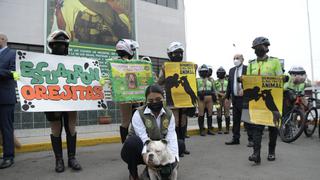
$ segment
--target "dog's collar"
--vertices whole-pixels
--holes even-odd
[[[153,168],[156,172],[157,170],[158,175],[159,173],[161,177],[162,178],[166,179],[167,178],[171,175],[173,170],[175,169],[178,164],[178,162],[176,158],[175,162],[171,163],[166,163],[168,164],[155,166]],[[169,170],[169,172],[166,171]]]

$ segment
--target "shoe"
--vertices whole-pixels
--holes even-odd
[[[187,134],[185,134],[185,138],[189,138],[191,137]]]
[[[229,131],[224,131],[224,134],[229,134]]]
[[[261,159],[260,154],[254,153],[250,156],[249,157],[249,161],[252,161],[256,163],[256,164],[260,164],[261,163]]]
[[[55,170],[57,173],[61,173],[64,172],[65,168],[64,162],[62,158],[57,158],[56,161],[56,165]]]
[[[220,131],[219,129],[218,134],[223,134],[221,130]]]
[[[190,153],[190,151],[186,150],[185,149],[184,154],[189,155]]]
[[[210,128],[208,128],[207,133],[209,135],[215,135],[214,131]]]
[[[232,141],[226,142],[224,143],[227,145],[236,145],[240,144],[240,141],[235,139],[230,140]]]
[[[275,158],[275,154],[268,154],[267,160],[270,161],[275,161],[276,157]]]
[[[200,132],[200,136],[206,136],[206,133],[204,129],[201,129]]]
[[[182,154],[179,154],[179,157],[184,157],[184,153],[180,153]]]
[[[249,141],[249,144],[248,142],[247,147],[253,147],[254,145],[253,141]]]
[[[3,169],[11,167],[14,163],[14,160],[12,159],[4,159],[0,165],[0,169]]]

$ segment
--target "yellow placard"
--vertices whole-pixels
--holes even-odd
[[[283,94],[283,80],[282,76],[243,76],[242,80],[244,92],[243,103],[242,120],[250,123],[269,126],[277,126],[282,114]]]
[[[165,68],[165,85],[167,105],[171,107],[175,107],[179,108],[186,107],[193,107],[197,105],[197,97],[196,93],[197,91],[196,78],[196,74],[195,65],[190,62],[167,62],[164,64]]]

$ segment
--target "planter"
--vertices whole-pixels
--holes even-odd
[[[111,116],[100,116],[102,117],[98,117],[99,124],[108,124],[112,123],[112,119]]]

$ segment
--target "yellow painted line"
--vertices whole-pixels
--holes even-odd
[[[79,139],[77,141],[77,145],[78,147],[95,146],[101,144],[119,143],[122,141],[121,140],[120,136],[112,136],[110,137],[99,137],[95,138]],[[15,152],[19,153],[32,152],[47,151],[52,149],[51,142],[44,142],[42,143],[26,144],[21,147],[20,149],[16,149]],[[192,129],[187,132],[189,136],[199,135],[199,129]],[[63,142],[63,148],[66,148],[66,142]],[[2,153],[2,147],[0,147],[0,153]],[[217,130],[215,127],[214,129],[215,133]],[[231,126],[230,129],[232,128]]]

